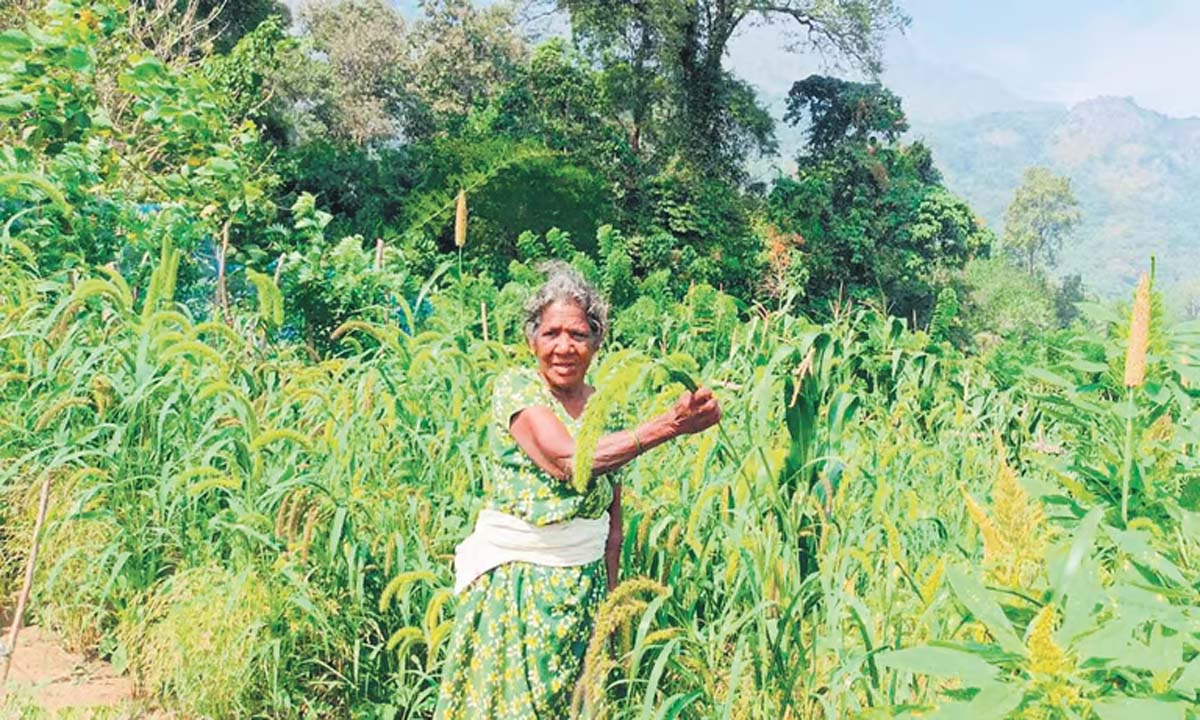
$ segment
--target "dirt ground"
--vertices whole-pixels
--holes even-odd
[[[21,629],[13,658],[7,686],[0,691],[0,717],[38,716],[34,707],[43,710],[46,717],[97,718],[161,718],[165,716],[145,712],[134,698],[131,679],[116,674],[108,663],[69,653],[60,648],[51,635],[37,626]],[[4,623],[0,642],[7,640],[8,624]]]

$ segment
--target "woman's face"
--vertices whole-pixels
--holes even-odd
[[[593,350],[590,343],[591,332],[584,311],[575,302],[559,300],[543,308],[540,323],[530,345],[538,361],[540,372],[553,389],[565,391],[574,391],[581,387],[593,355]]]

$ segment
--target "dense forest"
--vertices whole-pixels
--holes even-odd
[[[1200,325],[1164,304],[1149,256],[1133,297],[1096,303],[1078,276],[1058,277],[1053,264],[1082,219],[1071,182],[1043,166],[1026,169],[997,236],[946,183],[928,146],[910,138],[902,99],[881,84],[822,74],[795,78],[780,118],[726,66],[728,42],[745,22],[791,24],[799,52],[822,53],[867,78],[879,73],[883,38],[911,21],[893,0],[649,0],[629,4],[568,0],[541,7],[430,0],[408,18],[383,0],[311,1],[294,13],[272,0],[15,0],[0,7],[0,549],[0,609],[29,603],[23,619],[53,630],[66,647],[100,656],[134,678],[141,702],[185,717],[430,718],[454,606],[449,559],[482,503],[490,389],[498,371],[528,361],[520,310],[546,259],[566,260],[602,289],[612,305],[612,336],[593,374],[614,415],[643,417],[675,399],[681,371],[714,387],[726,409],[721,429],[638,460],[625,475],[624,583],[603,606],[578,715],[615,718],[1004,717],[1080,718],[1195,717],[1200,680]],[[793,172],[763,181],[746,168],[777,151],[777,127],[803,133]],[[531,39],[525,16],[553,10],[570,20],[570,36]],[[0,698],[0,711],[37,718],[41,711],[18,691]]]

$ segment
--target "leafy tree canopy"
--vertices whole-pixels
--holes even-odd
[[[729,41],[743,22],[787,22],[798,31],[792,46],[797,49],[814,50],[872,74],[881,70],[881,47],[887,32],[908,22],[893,0],[693,0],[682,3],[671,0],[614,3],[603,0],[559,0],[571,14],[574,31],[586,48],[611,71],[614,94],[627,116],[635,147],[645,147],[696,165],[708,173],[736,179],[741,176],[741,163],[747,151],[770,152],[774,146],[770,120],[745,86],[726,70],[724,60]]]
[[[827,157],[849,140],[857,144],[882,142],[894,144],[909,127],[897,96],[877,83],[865,84],[822,75],[812,75],[793,84],[787,99],[787,111],[783,119],[793,125],[808,120],[806,152],[813,157]]]
[[[1048,168],[1035,166],[1027,169],[1010,205],[1006,211],[1003,244],[1006,250],[1021,262],[1029,274],[1034,273],[1039,263],[1053,266],[1065,240],[1082,218],[1068,178],[1057,175]]]
[[[966,204],[944,188],[927,147],[918,142],[906,146],[897,139],[907,125],[897,97],[880,86],[814,76],[795,84],[790,97],[789,123],[809,122],[809,141],[799,157],[797,177],[778,180],[768,200],[768,218],[781,230],[793,234],[807,272],[806,296],[809,307],[819,310],[841,299],[884,300],[895,314],[925,322],[941,290],[953,283],[955,270],[971,257],[988,252],[992,236]]]

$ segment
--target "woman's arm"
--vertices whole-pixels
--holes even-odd
[[[699,432],[719,422],[720,409],[710,390],[702,387],[694,393],[685,393],[671,410],[632,429],[611,433],[600,438],[594,451],[592,473],[601,474],[618,469],[636,457],[639,453],[657,446],[679,435]],[[574,464],[575,442],[565,427],[548,407],[533,406],[516,413],[510,420],[510,431],[518,444],[540,468],[555,477],[565,481],[572,475]]]
[[[610,592],[619,584],[619,575],[621,551],[623,542],[621,492],[621,483],[616,483],[613,488],[614,492],[613,499],[609,509],[610,519],[610,526],[605,551],[605,557],[607,573],[607,585]]]

